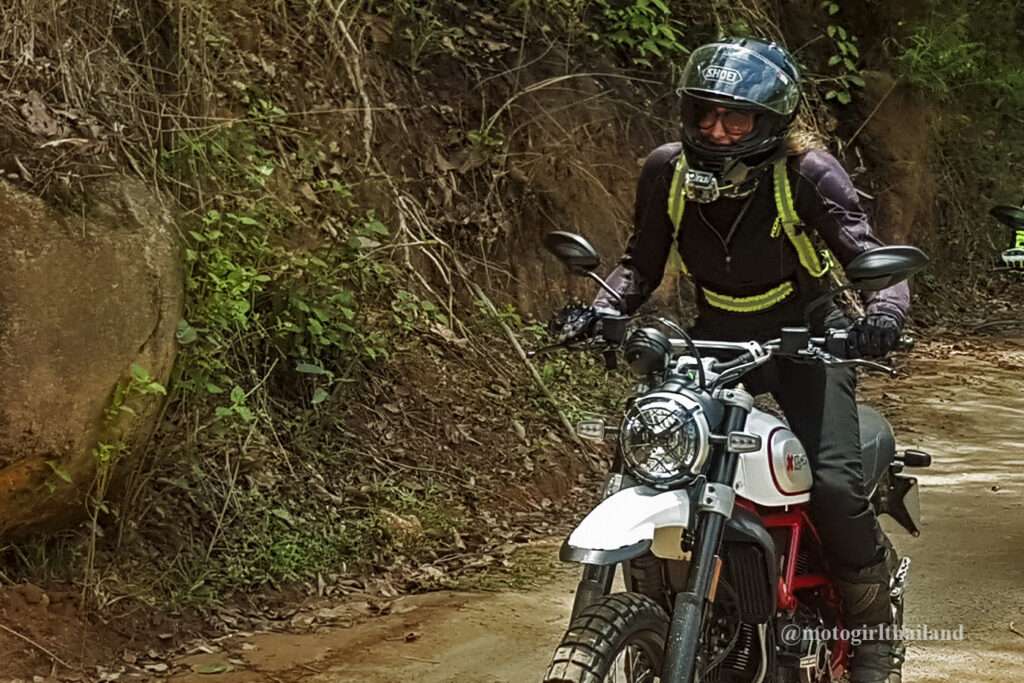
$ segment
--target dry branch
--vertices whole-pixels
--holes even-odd
[[[498,322],[517,354],[529,371],[535,384],[554,409],[562,425],[570,439],[581,448],[586,448],[582,441],[578,437],[574,428],[544,383],[542,378],[511,329],[500,316],[496,308],[491,300],[476,283],[470,282],[470,287],[473,292],[484,304]]]
[[[0,629],[12,635],[35,648],[50,658],[54,662],[70,670],[74,669],[72,666],[48,649],[32,639],[5,625],[0,624]]]

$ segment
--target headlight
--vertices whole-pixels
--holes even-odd
[[[708,456],[710,430],[702,409],[696,400],[684,394],[655,392],[638,398],[626,413],[620,434],[620,443],[625,464],[634,475],[652,485],[671,485],[691,478],[700,472]]]

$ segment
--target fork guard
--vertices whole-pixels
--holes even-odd
[[[602,565],[615,564],[645,554],[651,547],[656,529],[663,527],[688,528],[691,521],[691,503],[686,490],[660,491],[644,485],[624,489],[605,499],[580,522],[563,545],[560,552],[560,560],[589,564]]]

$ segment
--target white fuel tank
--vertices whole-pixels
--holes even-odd
[[[734,483],[734,487],[738,495],[760,505],[778,507],[808,502],[813,480],[810,464],[805,449],[785,423],[770,414],[754,409],[748,418],[746,432],[761,435],[763,447],[757,452],[742,454]]]

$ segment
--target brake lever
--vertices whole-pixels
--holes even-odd
[[[591,335],[590,336],[572,337],[552,344],[528,351],[526,353],[527,358],[533,358],[541,355],[545,355],[553,351],[561,349],[572,350],[595,350],[601,348],[601,342],[598,337]]]
[[[895,368],[878,362],[862,359],[837,359],[833,358],[823,358],[822,360],[826,365],[838,367],[847,366],[864,366],[884,372],[894,379],[898,375]]]

